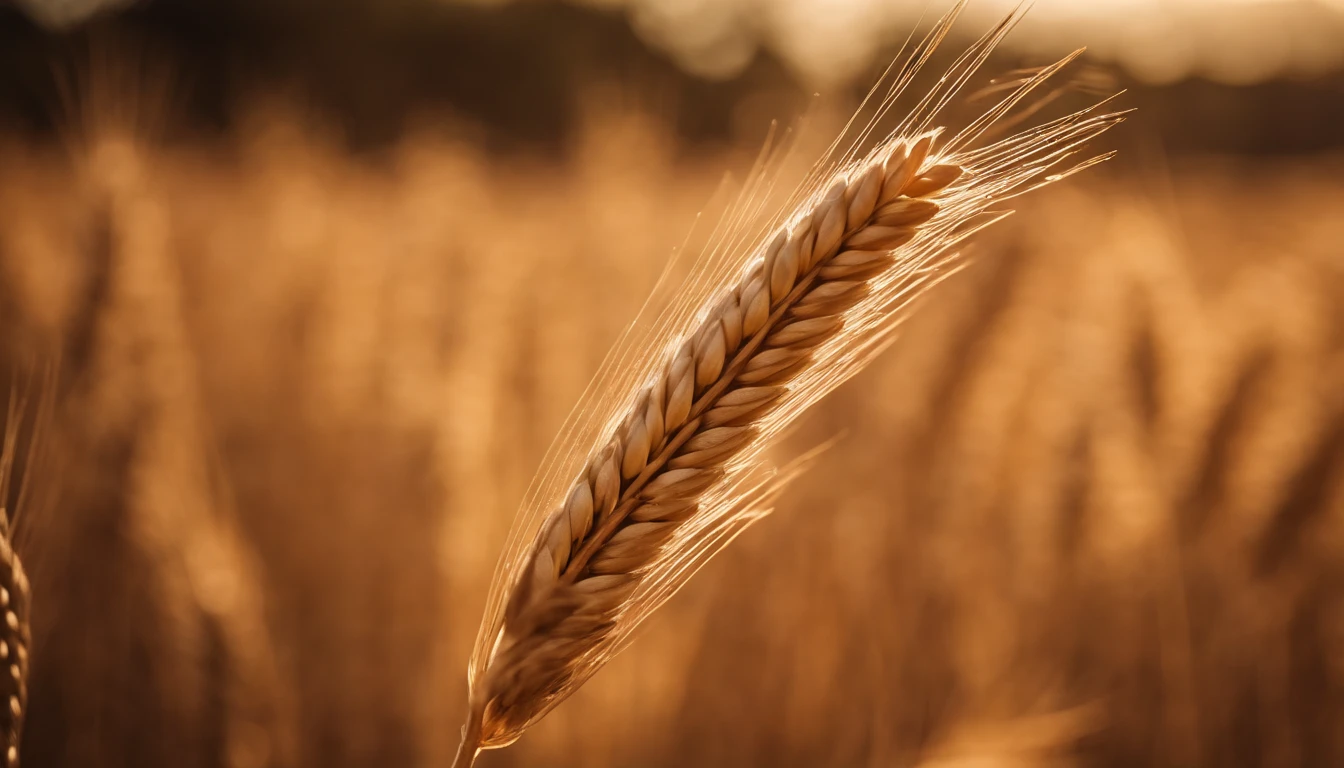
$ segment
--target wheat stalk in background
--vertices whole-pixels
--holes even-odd
[[[172,250],[172,227],[143,138],[143,113],[119,114],[132,99],[117,100],[119,71],[93,70],[101,78],[85,86],[80,167],[99,206],[99,247],[93,254],[107,274],[97,300],[89,304],[83,331],[95,340],[70,367],[71,392],[62,403],[63,421],[80,461],[91,462],[103,451],[123,451],[133,458],[130,471],[107,480],[116,503],[105,509],[99,493],[69,492],[61,498],[63,516],[106,516],[130,532],[123,542],[81,541],[140,581],[127,589],[110,577],[99,598],[113,601],[132,591],[133,599],[112,612],[88,609],[78,630],[106,632],[107,653],[134,654],[142,647],[153,649],[142,679],[116,678],[103,695],[81,695],[77,722],[85,730],[84,761],[101,751],[115,752],[121,739],[146,726],[142,713],[122,714],[120,701],[131,685],[144,685],[152,691],[149,706],[162,705],[167,734],[149,743],[167,759],[185,764],[217,759],[231,766],[288,765],[294,761],[287,687],[270,641],[258,568],[238,529],[229,488],[215,454],[210,419],[200,401],[200,386],[180,289],[180,255]],[[63,654],[72,666],[97,669],[97,656],[86,660],[70,649],[75,633],[63,628],[49,631],[60,642],[43,660]],[[41,533],[53,543],[69,534],[54,525]],[[72,567],[67,560],[42,572]]]
[[[469,766],[481,750],[507,745],[586,680],[623,645],[635,627],[684,583],[685,578],[766,510],[781,481],[763,468],[762,453],[792,420],[872,358],[915,298],[950,272],[956,243],[997,219],[988,206],[1092,164],[1093,159],[1051,176],[1044,175],[1080,146],[1122,120],[1120,113],[1098,114],[1095,106],[975,149],[974,145],[997,121],[1077,54],[1032,75],[958,135],[943,141],[931,122],[1021,16],[1016,11],[972,46],[889,137],[861,159],[844,158],[823,188],[813,183],[781,227],[757,249],[723,248],[687,286],[668,315],[660,319],[650,348],[629,347],[612,354],[608,366],[636,370],[634,395],[613,397],[605,386],[596,387],[597,408],[576,418],[607,426],[595,446],[562,439],[552,453],[561,464],[572,454],[586,457],[576,477],[553,461],[543,471],[500,564],[469,669],[470,709],[456,763]],[[961,6],[938,23],[904,63],[878,113],[884,114],[945,35]]]

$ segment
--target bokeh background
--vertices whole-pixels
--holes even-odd
[[[496,555],[527,483],[565,414],[727,173],[745,172],[775,118],[788,123],[810,108],[819,137],[840,124],[913,30],[925,29],[947,4],[888,0],[594,0],[567,2],[407,0],[18,0],[0,7],[0,370],[20,387],[60,360],[15,539],[33,582],[34,649],[24,764],[85,767],[442,766],[450,762],[465,705],[465,664]],[[886,356],[808,416],[781,456],[840,438],[780,504],[653,619],[635,645],[511,749],[484,755],[481,766],[1330,766],[1344,764],[1344,8],[1338,0],[1041,0],[986,68],[991,73],[1044,64],[1082,44],[1092,51],[1073,75],[1078,91],[1129,90],[1121,102],[1140,111],[1103,141],[1118,159],[1021,202],[1017,214],[980,242],[973,267],[929,295]],[[1010,3],[974,0],[944,53],[950,55],[1010,9]]]

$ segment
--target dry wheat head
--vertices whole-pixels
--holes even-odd
[[[1072,57],[1036,73],[965,130],[945,140],[931,121],[1018,18],[1015,13],[968,50],[891,136],[861,158],[844,158],[781,217],[785,221],[755,248],[738,249],[732,271],[685,288],[678,301],[692,306],[684,322],[664,323],[652,348],[618,353],[608,365],[640,367],[633,394],[601,395],[616,407],[596,417],[605,427],[595,444],[563,446],[559,453],[586,457],[576,473],[564,477],[562,454],[542,475],[563,480],[534,494],[503,557],[469,671],[472,698],[458,763],[469,765],[479,750],[507,745],[583,682],[621,647],[637,624],[675,591],[696,568],[766,509],[780,479],[764,472],[762,452],[797,415],[864,365],[881,348],[913,299],[950,272],[958,242],[999,217],[988,206],[1091,164],[1092,160],[1053,172],[1076,148],[1121,120],[1120,114],[1099,114],[1095,106],[985,145],[985,132]],[[880,111],[885,111],[944,35],[955,11],[912,51]]]

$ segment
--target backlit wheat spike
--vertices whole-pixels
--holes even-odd
[[[762,513],[762,452],[789,422],[871,359],[916,296],[944,277],[956,244],[994,219],[987,206],[1068,174],[1092,161],[1049,175],[1073,150],[1118,122],[1121,116],[1084,110],[983,147],[971,146],[989,126],[1067,61],[1042,71],[958,135],[942,142],[928,122],[1017,19],[1014,15],[976,44],[912,112],[900,130],[865,157],[848,163],[801,203],[766,242],[740,256],[741,270],[693,299],[702,308],[651,352],[650,373],[634,393],[610,393],[620,409],[604,422],[612,426],[598,444],[582,447],[588,457],[582,470],[534,516],[523,515],[523,546],[505,554],[470,668],[471,710],[457,764],[469,766],[480,750],[509,744],[592,675],[628,639],[630,632],[746,523]],[[916,69],[931,49],[920,48],[912,58]],[[955,13],[931,37],[936,45]],[[897,88],[909,80],[904,69]]]

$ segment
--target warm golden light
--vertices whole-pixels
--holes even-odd
[[[1166,83],[1195,75],[1232,83],[1247,83],[1285,75],[1309,75],[1337,67],[1344,59],[1344,3],[1339,0],[1038,0],[1022,27],[1007,45],[1055,54],[1084,40],[1097,58],[1116,61],[1142,80]],[[650,43],[666,48],[687,68],[705,75],[729,76],[741,70],[757,46],[782,55],[802,76],[819,85],[848,79],[870,64],[879,48],[902,41],[914,24],[937,17],[951,2],[893,2],[882,0],[574,0],[608,7],[625,5],[636,28]],[[966,13],[968,29],[997,17],[1018,4],[1016,0],[993,0],[971,3]]]
[[[936,27],[945,0],[0,0],[0,767],[17,768],[446,768],[479,759],[473,768],[1223,768],[1344,766],[1344,99],[1344,0],[1039,0],[1014,28],[1016,0],[970,0],[961,17]],[[899,99],[859,102],[909,34],[949,31]]]
[[[1232,84],[1247,84],[1285,76],[1309,76],[1334,69],[1344,63],[1344,0],[1037,0],[1027,21],[1007,46],[1054,56],[1084,39],[1095,58],[1116,62],[1143,82],[1166,83],[1194,76]],[[916,26],[935,18],[952,5],[952,0],[563,0],[573,5],[626,12],[633,28],[646,43],[669,52],[686,71],[708,78],[729,78],[741,72],[761,50],[781,56],[798,75],[817,87],[849,80],[872,65],[882,48],[898,44]],[[41,22],[60,27],[103,12],[135,4],[136,0],[15,0]],[[965,15],[968,28],[988,22],[1019,4],[1017,0],[981,0],[970,3]],[[481,8],[510,6],[519,0],[404,0],[407,7],[445,3]]]

